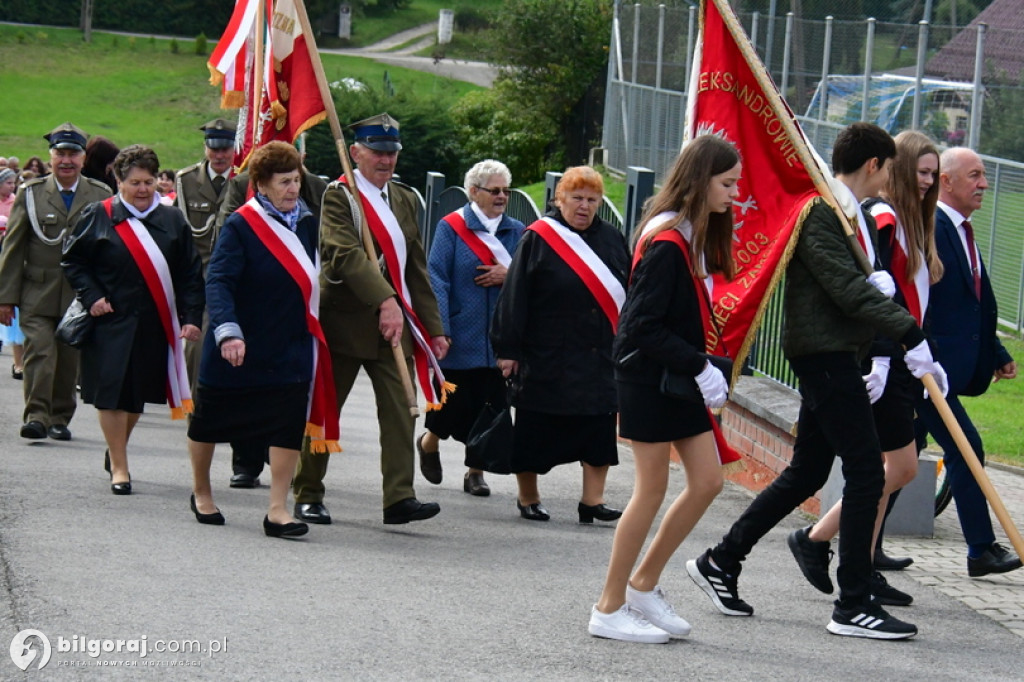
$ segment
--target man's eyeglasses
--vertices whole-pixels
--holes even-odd
[[[507,196],[511,194],[512,189],[508,187],[498,188],[490,188],[477,185],[477,189],[481,190],[490,194],[493,196],[498,196],[499,194],[503,194]]]

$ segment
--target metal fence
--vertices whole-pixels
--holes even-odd
[[[922,81],[925,64],[959,31],[955,28],[867,21],[798,21],[792,16],[762,16],[755,12],[739,14],[762,59],[794,111],[811,114],[796,116],[808,139],[824,159],[830,159],[833,140],[851,116],[870,120],[878,113],[876,100],[865,107],[863,97],[849,96],[847,106],[837,106],[824,89],[811,111],[807,111],[821,82],[831,73],[868,74],[860,80],[874,86],[880,72],[895,72],[910,81],[892,132],[916,124],[942,143],[977,142],[984,100],[960,86],[953,100],[926,97]],[[631,165],[652,168],[659,181],[678,153],[683,139],[687,88],[697,23],[696,8],[619,6],[612,34],[602,143],[608,168],[625,174]],[[972,217],[995,292],[1002,324],[1024,335],[1024,163],[984,155],[990,186],[982,209]],[[790,385],[793,378],[781,354],[781,287],[770,302],[752,354],[752,367]],[[975,68],[975,75],[989,91],[1009,86]],[[989,27],[985,39],[991,42],[1010,38],[1003,28]],[[965,58],[977,60],[977,52]]]

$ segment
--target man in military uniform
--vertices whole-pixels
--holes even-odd
[[[234,442],[233,447],[232,469],[233,473],[229,486],[235,488],[255,488],[259,483],[259,477],[269,456],[268,446],[262,443],[244,443]],[[214,232],[218,233],[225,220],[248,200],[249,180],[249,172],[245,170],[238,174],[228,182],[214,226]],[[300,196],[317,220],[320,220],[321,202],[327,183],[318,176],[303,168]]]
[[[48,177],[29,180],[19,188],[9,218],[6,236],[0,258],[0,324],[10,325],[16,305],[20,311],[20,326],[25,336],[24,353],[24,387],[25,407],[20,435],[25,438],[71,440],[68,427],[76,408],[76,383],[78,371],[78,351],[55,341],[55,328],[74,297],[74,291],[66,281],[60,266],[63,244],[70,235],[82,210],[89,204],[107,198],[112,193],[105,183],[81,176],[87,138],[84,132],[70,123],[65,123],[44,136],[49,143],[52,171]]]
[[[352,195],[346,185],[332,182],[323,197],[320,247],[322,264],[320,320],[330,349],[339,406],[343,405],[361,367],[365,369],[373,384],[379,421],[383,486],[383,523],[398,524],[431,518],[441,511],[438,504],[419,502],[414,493],[413,417],[409,413],[392,346],[402,345],[409,367],[414,345],[392,282],[397,273],[383,272],[377,261],[367,259],[359,227],[353,219]],[[416,198],[411,189],[391,180],[401,146],[398,123],[385,113],[351,125],[356,141],[350,148],[360,190],[373,199],[377,216],[403,235],[407,257],[403,274],[412,308],[429,335],[430,349],[437,358],[443,358],[448,348],[435,297],[428,281],[426,259],[416,220]],[[304,448],[294,482],[296,518],[315,523],[331,523],[331,518],[323,503],[323,480],[328,464],[328,454],[312,454]],[[381,245],[374,240],[375,251],[381,255]]]

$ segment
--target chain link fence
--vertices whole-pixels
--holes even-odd
[[[1022,63],[1020,31],[995,25],[983,29],[867,21],[796,19],[792,14],[772,16],[740,11],[741,23],[814,147],[825,160],[830,158],[833,141],[841,128],[856,120],[872,120],[895,133],[908,128],[922,129],[941,145],[967,144],[983,153],[990,185],[983,207],[973,219],[999,305],[1002,324],[1024,335],[1024,163],[991,154],[1011,154],[1018,136],[1024,149],[1024,90],[1007,75],[1014,62]],[[697,26],[696,8],[621,5],[613,26],[602,144],[608,168],[625,173],[629,166],[647,166],[661,179],[678,153],[683,137],[687,91]],[[772,301],[753,353],[752,366],[786,383],[791,380],[776,344],[782,322],[778,299]],[[1004,129],[1016,119],[1022,122],[1017,134]]]

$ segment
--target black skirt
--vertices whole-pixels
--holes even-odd
[[[244,441],[258,441],[269,446],[297,450],[301,449],[306,423],[306,411],[310,384],[305,382],[281,386],[234,388],[212,387],[200,384],[195,397],[195,411],[189,424],[188,437],[196,442],[217,443]]]
[[[145,403],[166,404],[168,344],[162,323],[155,311],[149,310],[140,314],[134,333],[127,363],[119,382],[117,376],[103,375],[101,368],[103,364],[103,354],[111,352],[103,348],[104,322],[97,321],[93,340],[81,349],[81,395],[83,402],[94,405],[97,409],[121,410],[136,414],[143,413]]]
[[[616,414],[612,413],[597,415],[558,415],[522,409],[515,409],[514,450],[511,469],[513,473],[530,472],[544,474],[557,465],[579,461],[598,467],[619,464],[615,431]]]
[[[703,433],[711,430],[710,418],[706,407],[702,404],[670,398],[661,393],[659,387],[652,385],[617,381],[619,405],[619,434],[622,438],[651,443],[671,442]]]
[[[456,390],[450,394],[440,410],[426,412],[425,425],[428,430],[442,440],[450,437],[462,443],[467,443],[469,431],[486,403],[490,403],[498,409],[504,408],[507,401],[507,393],[504,379],[497,368],[458,369],[444,370],[446,380],[456,385]]]
[[[914,441],[914,405],[916,397],[921,395],[924,389],[921,381],[913,377],[902,360],[893,358],[883,395],[872,407],[875,424],[882,452],[893,451],[903,447]]]

